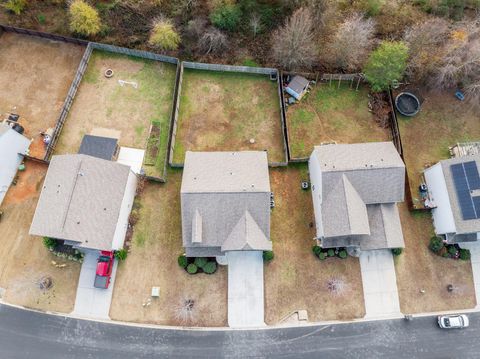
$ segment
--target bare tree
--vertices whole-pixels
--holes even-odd
[[[372,48],[374,40],[374,34],[375,26],[374,21],[370,18],[366,19],[362,14],[356,13],[347,18],[339,27],[334,36],[332,41],[328,47],[330,57],[330,61],[333,66],[350,71],[354,71],[360,69],[366,60],[368,55]]]
[[[303,7],[295,11],[282,27],[276,30],[273,34],[272,39],[273,43],[272,48],[274,60],[281,66],[289,70],[299,69],[303,67],[311,67],[316,57],[316,49],[314,41],[313,28],[313,19],[308,8]]]
[[[257,34],[261,32],[263,28],[260,15],[257,13],[252,13],[249,23],[254,39],[255,38]]]
[[[223,32],[213,27],[209,27],[200,38],[198,43],[198,47],[201,52],[205,54],[219,54],[224,51],[228,48],[228,41],[226,36]]]
[[[195,300],[187,297],[182,297],[177,305],[174,309],[175,318],[183,325],[191,324],[195,322],[196,313],[195,306]]]
[[[190,38],[196,41],[200,38],[205,31],[208,22],[206,18],[202,17],[196,17],[196,18],[189,21],[185,29],[185,35]]]
[[[404,40],[409,45],[409,57],[407,71],[407,77],[418,82],[425,82],[429,75],[438,64],[445,44],[448,37],[448,30],[449,32],[448,22],[443,19],[437,18],[433,18],[423,22],[412,26],[405,31]]]
[[[342,279],[336,278],[332,278],[328,280],[326,284],[327,290],[335,296],[339,296],[345,292],[347,288],[347,286],[344,280]]]

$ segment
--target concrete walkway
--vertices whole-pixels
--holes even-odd
[[[390,250],[374,250],[362,252],[360,256],[360,261],[365,304],[366,318],[397,317],[401,315],[396,281],[396,277],[393,259],[393,256]]]
[[[460,244],[461,248],[469,249],[471,253],[471,261],[473,277],[477,304],[475,308],[480,309],[480,242],[467,242]]]
[[[81,250],[85,252],[84,262],[82,264],[76,296],[74,311],[71,313],[74,315],[88,318],[101,319],[109,319],[109,313],[118,262],[115,260],[113,267],[111,281],[108,289],[102,289],[93,287],[95,278],[97,261],[99,255],[98,251],[89,250],[89,251]]]
[[[230,327],[239,328],[265,326],[264,317],[264,284],[262,251],[231,251],[226,254],[228,262],[228,323]]]

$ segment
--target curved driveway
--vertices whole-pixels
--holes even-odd
[[[89,321],[51,315],[0,305],[0,358],[10,359],[77,358],[209,358],[223,357],[240,358],[256,357],[261,358],[453,358],[477,358],[480,351],[480,313],[470,314],[471,327],[465,330],[442,331],[436,327],[436,318],[431,317],[415,318],[410,323],[403,319],[293,328],[282,328],[244,331],[213,331],[146,328]]]

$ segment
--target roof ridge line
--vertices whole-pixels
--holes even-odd
[[[83,162],[83,158],[82,160],[81,158],[77,166],[74,181],[74,183],[68,197],[67,207],[65,210],[62,222],[62,226],[61,228],[63,233],[68,214],[71,204],[73,196],[73,193],[76,187],[78,179],[80,169]]]

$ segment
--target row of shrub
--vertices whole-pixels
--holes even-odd
[[[445,240],[441,237],[433,236],[430,240],[429,247],[433,252],[442,257],[447,258],[466,260],[470,260],[471,254],[468,249],[460,248],[458,244],[447,244]]]
[[[217,269],[217,263],[214,257],[186,257],[184,253],[178,257],[178,263],[180,267],[184,269],[187,273],[192,274],[202,273],[211,274],[215,273]]]
[[[58,250],[57,251],[58,246],[58,242],[54,239],[49,237],[44,237],[43,239],[43,243],[46,248],[54,255],[60,258],[61,258],[82,263],[84,258],[84,253],[81,252],[75,249],[75,250],[70,251],[66,252]]]
[[[348,255],[346,250],[344,247],[334,248],[323,248],[317,245],[316,245],[312,247],[312,250],[315,255],[318,259],[323,260],[324,260],[329,257],[338,257],[342,259],[346,259]]]

